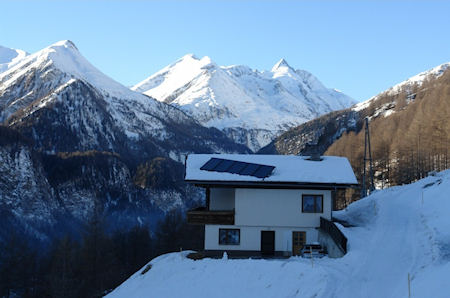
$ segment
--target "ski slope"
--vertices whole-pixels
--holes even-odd
[[[428,177],[409,185],[394,187],[377,192],[366,198],[352,204],[345,210],[334,213],[335,217],[348,223],[351,227],[340,227],[348,238],[348,252],[343,258],[337,259],[324,258],[312,260],[295,256],[284,260],[233,260],[225,258],[217,260],[209,259],[194,261],[186,258],[187,252],[166,254],[151,261],[152,268],[146,274],[141,274],[145,267],[137,272],[111,293],[107,297],[317,297],[360,297],[369,298],[390,297],[394,298],[408,297],[408,273],[411,279],[411,297],[450,297],[450,169]]]

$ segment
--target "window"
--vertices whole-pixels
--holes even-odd
[[[323,195],[302,195],[302,212],[305,213],[323,213]]]
[[[222,245],[239,245],[240,243],[240,230],[238,229],[219,229],[219,244]]]

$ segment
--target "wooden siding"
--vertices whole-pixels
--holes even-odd
[[[235,214],[234,210],[213,210],[215,211],[208,210],[204,207],[200,207],[187,212],[187,222],[190,224],[197,224],[201,225],[205,224],[222,225],[234,225],[235,219]]]

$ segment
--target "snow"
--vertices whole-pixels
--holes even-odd
[[[394,95],[402,90],[406,87],[409,87],[415,84],[421,85],[426,79],[431,78],[437,78],[441,76],[450,66],[450,62],[447,62],[426,71],[422,72],[399,83],[393,86],[377,95],[372,97],[367,100],[354,105],[352,109],[355,111],[360,111],[370,106],[370,104],[382,95]],[[392,114],[392,111],[383,115],[386,117]]]
[[[394,94],[399,92],[403,87],[408,86],[415,84],[421,85],[426,79],[432,77],[437,78],[443,74],[450,66],[450,62],[449,62],[437,66],[433,68],[426,71],[420,73],[390,88],[387,92],[390,94]]]
[[[337,212],[333,216],[350,223],[354,227],[340,227],[348,239],[348,252],[343,258],[337,259],[324,258],[315,259],[313,263],[308,258],[292,257],[288,259],[262,260],[206,259],[195,261],[185,258],[189,252],[173,253],[163,255],[151,261],[151,269],[142,275],[145,266],[107,296],[109,297],[297,297],[336,298],[360,297],[369,298],[389,298],[408,297],[408,273],[411,278],[411,297],[449,298],[450,286],[448,279],[450,271],[450,219],[448,215],[450,210],[450,169],[408,185],[395,187],[379,191],[364,199],[352,204],[345,210]]]
[[[10,73],[14,74],[5,84],[16,79],[21,73],[14,72],[18,69],[24,68],[23,65],[37,66],[44,64],[52,64],[57,68],[64,73],[70,74],[72,77],[84,80],[98,89],[105,91],[111,96],[120,97],[130,97],[130,90],[124,86],[110,78],[101,72],[82,56],[74,44],[68,40],[64,40],[55,43],[48,47],[38,52],[28,56],[13,67],[0,75],[0,80],[2,76],[7,77]],[[137,97],[146,98],[137,94],[133,97]]]
[[[269,71],[258,71],[242,65],[219,66],[206,56],[200,59],[190,53],[136,85],[132,89],[153,97],[160,101],[172,104],[182,109],[206,126],[220,129],[239,128],[250,130],[265,130],[265,136],[255,140],[256,147],[264,146],[277,135],[291,127],[295,126],[331,111],[346,108],[353,104],[354,100],[340,92],[325,87],[311,74],[305,71],[292,69],[283,58]],[[248,144],[251,148],[254,144]]]
[[[308,156],[285,155],[255,155],[233,154],[189,154],[186,163],[186,180],[215,181],[253,181],[276,182],[322,183],[358,184],[350,164],[346,157],[323,156],[321,161],[310,161]],[[271,176],[263,179],[251,176],[201,170],[199,169],[212,157],[259,164],[275,166]]]
[[[70,40],[64,40],[53,44],[37,52],[25,57],[0,74],[0,95],[9,93],[9,87],[23,84],[23,78],[37,71],[46,78],[44,86],[51,86],[52,91],[45,96],[39,98],[40,102],[25,111],[23,118],[58,99],[58,94],[78,80],[95,88],[105,99],[109,112],[130,139],[136,140],[145,135],[164,140],[171,137],[166,131],[164,121],[170,119],[178,123],[190,123],[195,122],[181,111],[173,107],[157,101],[138,92],[133,91],[110,78],[101,72],[83,57],[75,45]],[[35,91],[40,92],[41,84],[36,84],[36,89],[15,98],[0,114],[0,120],[31,104],[25,98],[37,99],[30,94]],[[49,78],[44,76],[50,72]]]
[[[17,49],[12,49],[1,46],[0,47],[0,73],[7,70],[8,69],[19,62],[23,58],[28,55],[25,51]]]
[[[130,98],[143,104],[149,104],[153,101],[139,93],[133,91],[110,78],[104,74],[95,67],[85,58],[81,54],[73,43],[68,40],[64,40],[55,43],[35,53],[25,57],[12,67],[0,74],[0,81],[4,80],[2,85],[7,86],[9,85],[31,68],[43,68],[44,66],[51,65],[64,73],[68,74],[72,78],[80,79],[102,91],[107,96],[126,99]]]

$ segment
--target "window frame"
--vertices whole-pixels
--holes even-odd
[[[302,194],[302,213],[319,213],[323,214],[324,212],[324,206],[323,202],[324,196],[323,194]],[[305,211],[304,208],[304,199],[306,196],[310,196],[315,197],[314,202],[314,211]],[[320,197],[321,199],[321,211],[317,211],[316,197]]]
[[[219,228],[218,239],[218,244],[221,245],[240,245],[240,229],[232,228]],[[227,232],[228,231],[237,231],[238,237],[238,243],[221,243],[221,232],[223,231]],[[228,234],[226,234],[226,239],[229,239]]]

